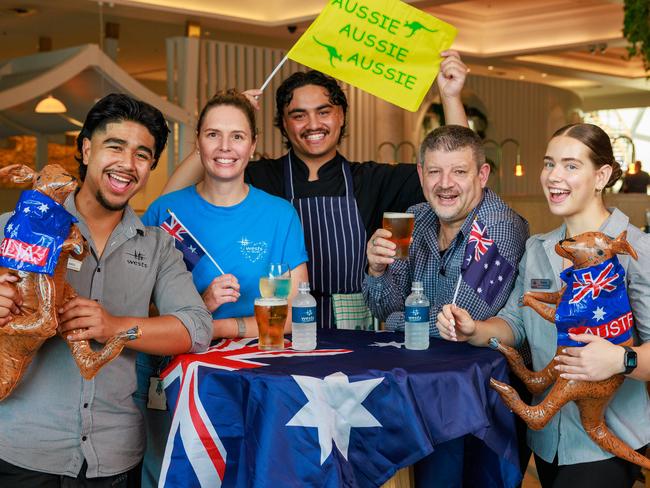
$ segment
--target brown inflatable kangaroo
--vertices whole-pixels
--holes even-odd
[[[24,302],[20,305],[20,314],[14,317],[12,321],[0,327],[0,400],[6,398],[16,387],[35,354],[45,341],[56,334],[58,326],[57,310],[77,295],[72,287],[65,281],[68,259],[71,253],[80,261],[84,258],[87,252],[83,238],[77,226],[73,224],[63,246],[52,277],[46,274],[9,269],[5,269],[21,279],[15,284]],[[38,173],[25,165],[12,165],[0,169],[0,181],[20,184],[33,181],[33,189],[45,194],[58,203],[63,204],[65,200],[77,187],[76,179],[58,165],[47,165]],[[110,339],[101,350],[96,351],[92,349],[89,341],[67,341],[82,376],[88,380],[93,378],[102,366],[118,355],[126,343],[139,337],[140,331],[135,327]]]
[[[636,452],[609,430],[605,423],[604,412],[610,400],[625,379],[622,373],[601,381],[585,381],[569,380],[562,378],[553,361],[540,371],[534,372],[527,369],[521,357],[516,350],[499,343],[498,339],[492,338],[489,345],[504,354],[512,370],[526,385],[529,391],[535,394],[541,394],[552,384],[552,388],[542,402],[535,406],[526,405],[512,387],[491,378],[491,385],[500,395],[509,408],[522,418],[532,430],[541,430],[559,410],[570,401],[575,401],[578,407],[583,427],[591,439],[603,449],[621,458],[650,470],[650,460]],[[617,254],[627,254],[637,260],[637,254],[626,240],[627,232],[623,232],[615,240],[599,232],[589,232],[559,242],[554,249],[558,254],[572,261],[575,271],[606,262]],[[545,319],[552,323],[556,321],[556,308],[566,293],[565,299],[577,300],[572,290],[565,286],[561,291],[548,293],[542,292],[526,292],[523,297],[523,305],[529,306]],[[633,345],[630,339],[619,345]],[[559,346],[556,354],[560,354],[564,346]]]

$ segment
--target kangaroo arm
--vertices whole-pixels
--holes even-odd
[[[85,255],[86,249],[85,242],[81,233],[76,225],[73,225],[67,238],[63,243],[62,247],[62,251],[70,253],[73,253],[79,257]]]
[[[564,289],[554,292],[528,292],[523,296],[528,296],[533,298],[541,302],[548,304],[556,304],[559,302],[564,290]]]
[[[552,307],[536,299],[525,294],[523,298],[523,305],[531,307],[535,311],[543,318],[549,322],[554,323],[555,319],[555,307]]]

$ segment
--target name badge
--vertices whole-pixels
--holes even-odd
[[[148,402],[147,406],[149,409],[160,410],[167,410],[166,398],[161,378],[153,376],[155,377],[150,377],[150,384],[148,394]]]
[[[82,266],[82,261],[77,260],[71,257],[69,257],[67,263],[67,269],[79,272]]]
[[[552,280],[550,279],[533,278],[530,283],[531,289],[546,290],[550,289],[552,285]]]

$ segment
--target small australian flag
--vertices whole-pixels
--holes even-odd
[[[160,224],[160,227],[174,238],[176,248],[182,252],[184,261],[189,272],[193,269],[205,253],[202,248],[195,240],[176,216],[172,214]]]
[[[461,269],[461,274],[464,281],[490,306],[506,284],[514,271],[514,267],[501,256],[493,239],[488,236],[486,227],[475,218],[470,232]]]

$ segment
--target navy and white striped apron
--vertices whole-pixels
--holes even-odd
[[[293,171],[291,161],[291,150],[284,159],[285,196],[294,206],[298,213],[303,227],[306,248],[309,256],[308,269],[312,293],[317,300],[318,312],[317,326],[328,328],[334,328],[334,322],[331,297],[332,293],[357,293],[361,291],[364,271],[366,267],[366,255],[365,250],[367,235],[354,195],[352,175],[348,161],[342,158],[342,168],[346,192],[343,197],[320,197],[294,198]]]

